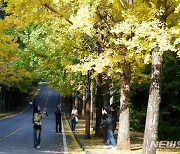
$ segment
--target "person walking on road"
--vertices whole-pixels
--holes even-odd
[[[34,127],[33,125],[34,131],[34,148],[40,149],[38,148],[40,148],[41,136],[41,132],[42,124],[41,122],[45,114],[47,115],[47,112],[45,108],[41,114],[40,110],[40,106],[38,105],[36,106],[35,106],[33,114],[33,119]]]
[[[58,105],[56,110],[55,111],[56,125],[56,131],[57,133],[61,133],[62,131],[61,119],[62,113],[60,107],[60,105]]]
[[[116,128],[117,114],[115,110],[116,110],[116,106],[115,104],[111,104],[110,107],[110,111],[107,115],[107,117],[105,123],[105,127],[107,131],[107,138],[105,146],[105,149],[108,148],[108,147],[110,143],[111,142],[113,146],[113,149],[116,149],[116,143],[113,135],[114,131]]]
[[[74,106],[71,112],[71,127],[72,131],[75,131],[75,129],[78,119],[78,109],[77,111],[76,106]]]

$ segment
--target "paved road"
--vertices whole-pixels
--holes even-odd
[[[33,144],[33,135],[32,114],[32,108],[27,109],[26,111],[16,116],[9,118],[1,120],[0,121],[0,153],[5,153],[12,154],[19,153],[17,154],[23,153],[23,154],[54,153],[60,153],[60,151],[63,151],[63,134],[57,134],[55,131],[55,118],[54,111],[59,103],[60,97],[58,92],[51,89],[47,87],[42,87],[37,96],[36,99],[37,104],[39,104],[41,108],[42,111],[44,107],[46,107],[48,112],[49,116],[44,118],[42,123],[42,127],[41,148],[39,149],[34,149]]]

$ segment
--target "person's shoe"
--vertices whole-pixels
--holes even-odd
[[[108,146],[106,145],[105,144],[104,149],[108,149]]]
[[[35,147],[38,149],[40,149],[40,146]]]
[[[116,150],[116,146],[111,148],[114,150]]]

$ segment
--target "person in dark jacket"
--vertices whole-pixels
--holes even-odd
[[[116,111],[114,110],[116,110],[116,106],[115,104],[111,104],[110,107],[110,111],[107,116],[105,123],[105,127],[107,131],[107,137],[106,141],[105,148],[109,148],[108,147],[110,143],[111,142],[113,146],[113,149],[116,149],[116,144],[113,133],[114,133],[115,129],[116,129],[117,115]]]
[[[58,105],[56,110],[55,111],[56,125],[56,132],[59,133],[60,132],[61,134],[62,130],[61,119],[62,113],[61,112],[60,105]]]

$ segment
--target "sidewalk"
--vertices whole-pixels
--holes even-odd
[[[78,124],[76,126],[76,131],[73,133],[77,141],[84,152],[84,153],[91,154],[121,154],[136,154],[141,153],[141,150],[137,150],[128,152],[125,152],[117,150],[112,150],[112,146],[108,146],[110,147],[108,149],[104,149],[104,145],[103,138],[95,137],[95,131],[93,131],[92,127],[90,130],[90,135],[91,139],[85,139],[85,120],[80,119],[78,122]],[[115,132],[115,138],[117,138],[117,129]],[[139,144],[138,146],[140,146]]]
[[[81,148],[82,149],[78,151],[80,152],[73,152],[76,153],[80,153],[83,151],[84,153],[91,154],[140,154],[142,153],[142,149],[143,135],[144,134],[133,131],[130,132],[131,140],[131,151],[113,150],[111,146],[110,145],[109,149],[104,149],[104,147],[103,138],[96,137],[94,136],[95,132],[91,127],[90,131],[90,135],[91,139],[85,139],[85,120],[79,119],[79,120],[76,126],[76,130],[73,134],[78,143]],[[180,149],[159,149],[161,150],[157,150],[157,154],[180,154]],[[115,133],[115,139],[117,139],[117,131],[119,130],[116,130]],[[66,121],[69,125],[67,118]],[[69,127],[70,129],[70,126]]]

